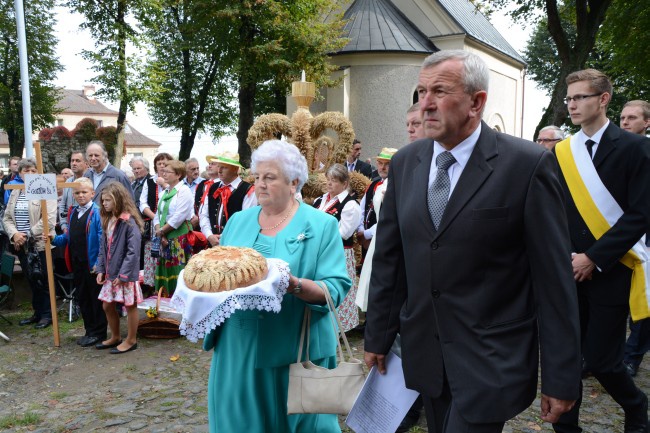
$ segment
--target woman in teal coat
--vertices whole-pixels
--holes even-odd
[[[268,258],[278,258],[288,262],[291,272],[290,282],[279,313],[240,309],[204,339],[204,350],[214,349],[208,388],[208,404],[210,433],[289,433],[298,432],[321,433],[340,432],[336,414],[287,415],[288,366],[296,360],[305,305],[312,310],[310,346],[310,360],[329,369],[336,366],[336,337],[328,316],[322,289],[316,282],[324,282],[338,307],[352,285],[346,270],[344,251],[336,219],[307,205],[299,203],[294,197],[307,179],[307,167],[305,159],[294,145],[275,140],[266,142],[253,153],[251,170],[255,175],[255,192],[260,205],[235,214],[228,222],[220,240],[221,245],[252,247]]]

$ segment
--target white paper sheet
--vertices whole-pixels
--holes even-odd
[[[386,374],[382,375],[377,372],[376,367],[372,368],[361,391],[346,420],[346,424],[356,433],[394,433],[419,394],[415,391],[406,388],[402,368],[401,359],[390,351],[386,358]]]

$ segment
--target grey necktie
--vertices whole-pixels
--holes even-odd
[[[451,183],[448,172],[448,168],[457,161],[450,152],[446,151],[439,154],[436,158],[437,173],[435,179],[428,191],[428,209],[436,231],[438,228],[448,201]]]
[[[589,139],[585,142],[587,149],[591,158],[593,159],[593,147],[596,143],[593,140]]]

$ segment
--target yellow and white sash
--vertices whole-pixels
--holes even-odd
[[[598,239],[612,227],[624,213],[623,211],[602,182],[596,170],[592,160],[585,146],[573,136],[557,144],[555,149],[558,161],[572,197],[581,216],[584,220],[593,236]],[[620,259],[621,263],[632,270],[632,278],[629,304],[632,318],[635,321],[650,317],[650,275],[648,263],[648,256],[644,244],[644,236]]]

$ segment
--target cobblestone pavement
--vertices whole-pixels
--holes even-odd
[[[53,347],[52,327],[42,330],[16,326],[19,319],[28,315],[26,311],[14,311],[7,314],[14,324],[10,326],[0,320],[0,330],[12,339],[8,343],[0,338],[0,432],[62,433],[67,432],[207,432],[206,392],[211,353],[202,352],[200,344],[191,343],[184,339],[168,340],[139,340],[137,350],[123,355],[113,355],[91,348],[82,348],[74,343],[83,333],[81,321],[70,323],[61,318],[61,348]],[[592,378],[585,381],[584,427],[587,432],[622,432],[622,412]],[[503,432],[528,432],[551,431],[550,426],[539,419],[539,403],[537,400],[529,409],[507,424]],[[643,364],[636,382],[647,392],[649,379],[648,364]],[[355,349],[361,358],[362,342],[360,337],[352,335]],[[423,416],[420,426],[413,428],[411,432],[427,432]],[[350,432],[341,420],[343,431]]]

